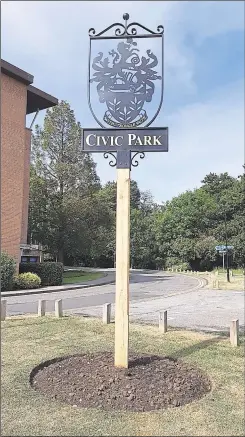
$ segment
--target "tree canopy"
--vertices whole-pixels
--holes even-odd
[[[43,127],[36,126],[33,134],[30,176],[30,194],[28,236],[29,240],[41,243],[47,253],[54,258],[68,264],[77,264],[81,263],[93,266],[109,267],[114,265],[115,257],[116,205],[116,182],[108,182],[102,186],[96,170],[96,165],[91,155],[81,150],[81,125],[76,121],[74,113],[67,102],[62,101],[54,108],[47,110]],[[141,192],[136,181],[131,180],[131,248],[131,266],[137,268],[164,268],[172,266],[183,266],[197,270],[211,269],[221,261],[215,250],[216,245],[225,243],[225,217],[228,243],[235,247],[231,258],[234,266],[244,266],[244,174],[233,178],[227,173],[216,174],[211,172],[203,178],[200,188],[187,191],[161,205],[156,204],[150,191]]]

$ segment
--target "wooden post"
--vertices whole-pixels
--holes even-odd
[[[39,300],[38,303],[38,316],[40,317],[45,316],[46,306],[46,301],[44,300]]]
[[[160,312],[159,315],[159,329],[165,333],[167,332],[167,311],[163,311],[165,312]]]
[[[116,228],[116,285],[115,308],[115,366],[117,367],[128,368],[129,327],[129,272],[130,250],[130,168],[117,168],[117,205]]]
[[[106,324],[110,324],[111,314],[111,304],[104,304],[103,307],[103,323]]]
[[[6,317],[6,307],[7,301],[5,300],[1,300],[1,321],[4,321]]]
[[[233,347],[234,346],[238,346],[239,342],[239,320],[237,319],[238,320],[233,320],[231,321],[230,330],[230,341]]]
[[[58,299],[60,300],[56,300],[55,303],[55,316],[57,317],[61,317],[63,316],[62,303],[62,299]]]

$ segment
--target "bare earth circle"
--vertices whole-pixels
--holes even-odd
[[[112,352],[105,352],[89,355],[79,355],[55,359],[41,364],[32,371],[30,377],[31,386],[49,397],[69,404],[76,407],[94,407],[109,410],[149,411],[173,407],[178,407],[199,399],[211,390],[211,383],[207,375],[195,367],[172,358],[149,355],[131,356],[128,369],[119,369],[114,367],[114,358]]]

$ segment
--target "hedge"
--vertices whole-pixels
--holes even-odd
[[[8,291],[12,289],[13,283],[13,278],[16,271],[16,263],[14,259],[7,254],[3,252],[2,254],[1,252],[1,290],[4,291]]]
[[[14,277],[14,288],[19,290],[20,289],[30,289],[39,288],[41,284],[41,280],[39,276],[37,274],[29,272],[25,273],[22,273]]]
[[[40,277],[42,286],[55,286],[62,285],[63,279],[63,264],[55,262],[45,262],[41,263],[20,263],[19,268],[19,273],[24,273],[28,272],[35,273]]]

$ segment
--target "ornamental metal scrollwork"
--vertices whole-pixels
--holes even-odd
[[[158,26],[156,31],[155,32],[151,30],[137,22],[133,22],[129,24],[128,25],[129,15],[130,14],[126,13],[122,16],[125,22],[124,24],[120,23],[115,23],[107,27],[107,28],[100,32],[96,34],[96,32],[94,28],[90,28],[88,33],[91,38],[99,38],[103,36],[103,34],[105,39],[106,37],[106,33],[110,31],[108,30],[114,29],[114,36],[118,37],[127,36],[133,36],[138,35],[138,31],[137,28],[139,28],[139,30],[143,30],[147,32],[147,34],[156,35],[163,34],[164,30],[163,26]]]
[[[105,152],[103,155],[105,159],[108,159],[110,154],[114,159],[115,160],[111,160],[110,159],[109,164],[111,167],[115,167],[117,164],[117,157],[111,152]]]
[[[140,162],[136,159],[135,159],[138,154],[140,159],[144,159],[145,157],[145,153],[143,152],[137,152],[132,155],[131,156],[131,165],[134,167],[138,167],[139,163]]]

